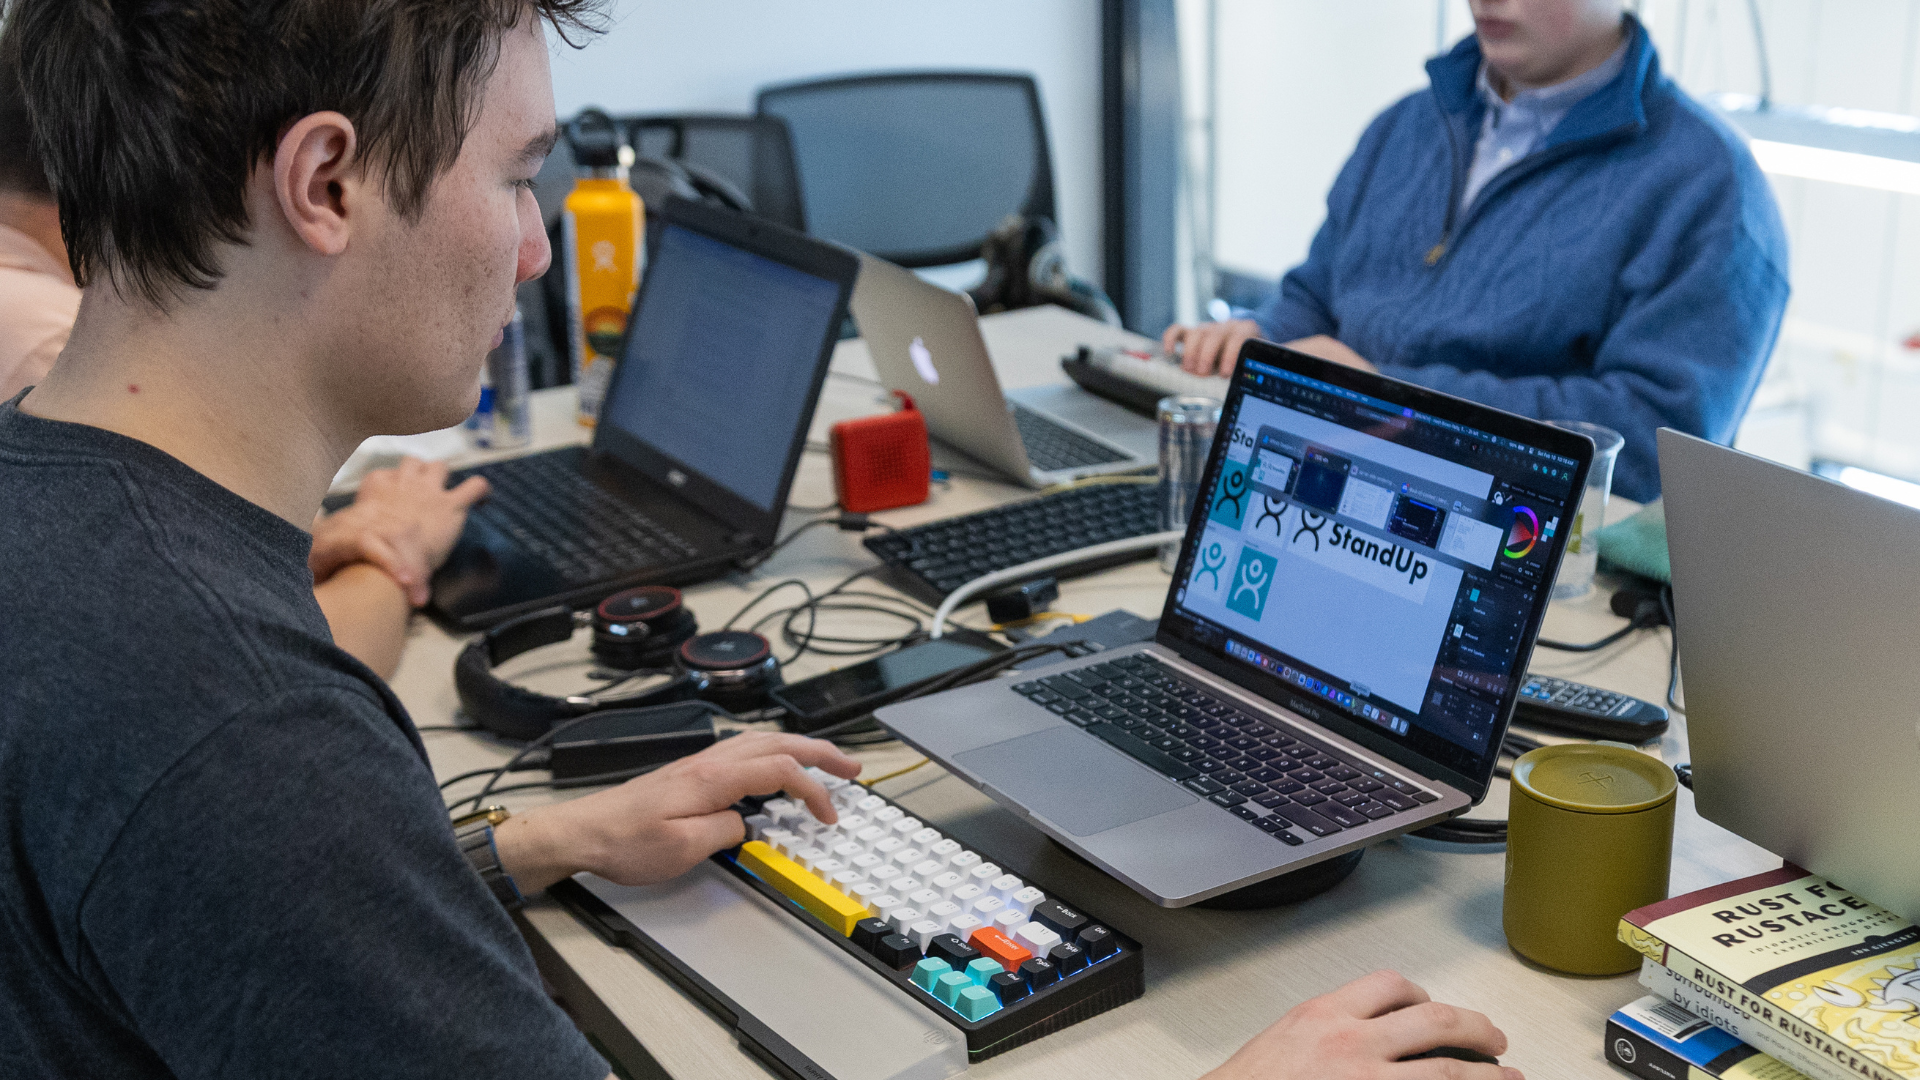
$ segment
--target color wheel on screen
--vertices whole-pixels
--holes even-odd
[[[1507,557],[1513,559],[1523,558],[1531,552],[1540,535],[1540,524],[1537,514],[1526,506],[1514,506],[1513,519],[1503,553]]]

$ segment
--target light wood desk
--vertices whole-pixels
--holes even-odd
[[[1602,1060],[1601,1031],[1605,1015],[1642,993],[1633,977],[1579,978],[1551,974],[1518,958],[1506,947],[1500,923],[1504,855],[1404,839],[1372,848],[1351,877],[1326,894],[1294,906],[1255,912],[1160,909],[1053,846],[1039,833],[933,765],[883,784],[883,793],[1046,890],[1074,898],[1144,944],[1148,990],[1142,999],[969,1069],[972,1077],[1174,1078],[1199,1076],[1294,1004],[1377,968],[1396,968],[1442,999],[1488,1013],[1513,1039],[1505,1061],[1537,1079],[1618,1075]],[[738,1049],[723,1028],[633,956],[607,946],[560,908],[542,899],[526,910],[528,938],[576,1015],[624,1024],[665,1074],[679,1078],[764,1078],[768,1073]],[[982,320],[1001,376],[1010,387],[1061,381],[1057,359],[1081,343],[1118,344],[1137,338],[1046,307]],[[816,528],[746,579],[718,581],[689,590],[688,601],[706,628],[716,628],[764,586],[792,576],[822,587],[872,562],[853,534]],[[1593,655],[1537,653],[1535,669],[1658,701],[1664,697],[1667,675],[1666,631],[1652,631]],[[1681,892],[1780,865],[1778,859],[1698,817],[1684,788],[1680,794],[1672,888]],[[448,724],[457,706],[450,675],[460,641],[421,621],[415,627],[394,686],[420,725]],[[1064,583],[1056,610],[1094,614],[1121,607],[1156,618],[1169,581],[1150,560]],[[816,442],[832,422],[884,409],[862,342],[842,343],[815,420]],[[959,476],[924,505],[878,515],[887,525],[908,525],[980,509],[1024,494],[1009,484]],[[586,648],[583,636],[521,659],[505,670],[535,688],[577,692]],[[436,772],[443,778],[506,760],[511,746],[464,732],[425,733]],[[1592,640],[1620,626],[1599,590],[1583,601],[1553,605],[1546,622],[1547,636],[1572,641]],[[582,439],[565,391],[542,392],[536,412],[537,446]],[[825,454],[806,455],[791,500],[798,506],[824,506],[834,500]],[[872,776],[912,763],[918,756],[896,745],[861,753]],[[1684,720],[1677,720],[1658,751],[1669,762],[1687,761]],[[1506,791],[1502,781],[1475,816],[1505,817]],[[827,671],[830,663],[810,656],[789,667],[790,679]],[[882,630],[893,625],[840,614],[835,628]],[[554,797],[527,791],[500,800],[523,809]]]

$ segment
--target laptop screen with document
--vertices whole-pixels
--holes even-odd
[[[1226,672],[1274,698],[1364,741],[1401,746],[1470,778],[1490,773],[1580,494],[1590,453],[1581,437],[1382,377],[1342,369],[1263,343],[1252,343],[1237,369],[1163,620],[1163,633],[1225,661]]]
[[[669,221],[655,235],[649,249],[648,279],[641,303],[637,304],[601,420],[686,469],[694,471],[762,511],[774,511],[783,491],[797,430],[807,423],[823,340],[839,328],[843,283]]]

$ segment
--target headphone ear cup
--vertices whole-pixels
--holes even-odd
[[[458,657],[454,670],[456,692],[463,709],[471,719],[487,730],[511,739],[530,740],[542,736],[557,722],[578,715],[580,711],[563,699],[527,690],[503,681],[492,673],[486,652],[486,638],[480,638],[469,644]]]
[[[611,595],[595,607],[591,650],[596,659],[610,667],[625,671],[671,667],[677,647],[698,632],[696,617],[682,605],[679,590],[661,586],[643,586]]]

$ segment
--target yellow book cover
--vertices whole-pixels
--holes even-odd
[[[1693,981],[1713,996],[1784,1033],[1852,1075],[1920,1078],[1920,928],[1823,878],[1790,865],[1778,870],[1691,893],[1630,912],[1620,921],[1619,938],[1653,960]]]

